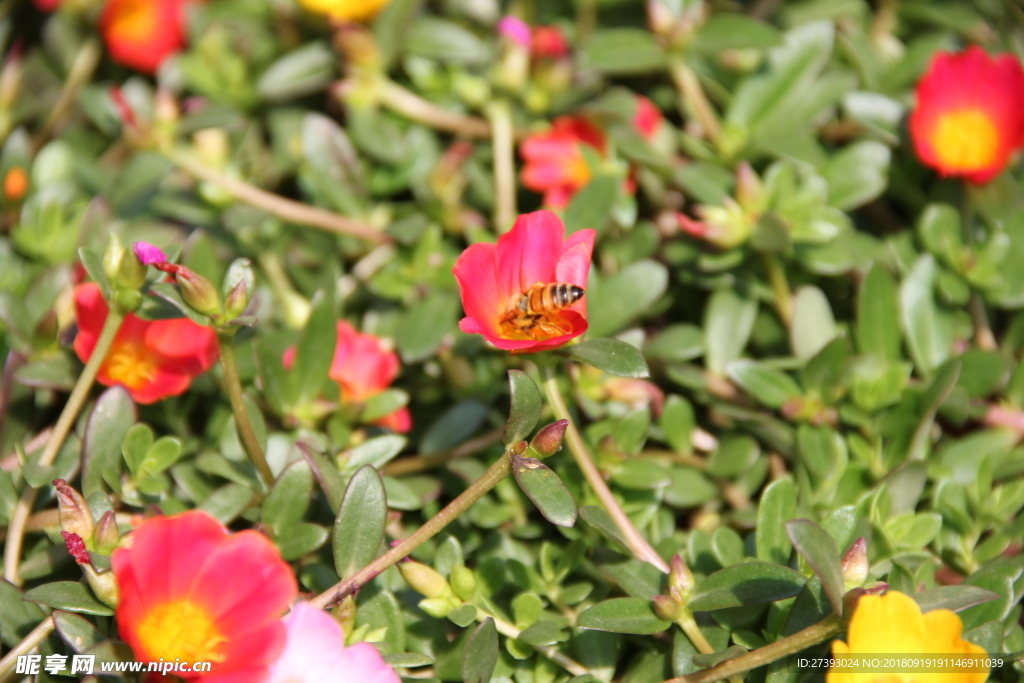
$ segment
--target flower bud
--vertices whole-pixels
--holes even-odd
[[[180,287],[183,300],[192,308],[202,314],[210,316],[216,315],[222,312],[220,298],[214,286],[209,280],[185,267],[174,264],[164,263],[153,265],[160,270],[172,274]]]
[[[653,597],[653,608],[658,617],[667,621],[676,621],[682,614],[685,606],[678,601],[675,597],[667,595],[658,595]]]
[[[862,586],[868,575],[869,565],[865,538],[860,537],[842,558],[842,570],[846,590]]]
[[[54,479],[53,483],[58,497],[58,509],[60,525],[64,532],[77,536],[84,546],[84,539],[92,538],[94,530],[94,525],[89,506],[83,496],[74,489],[63,479]]]
[[[229,319],[233,319],[242,315],[248,306],[255,284],[255,278],[249,259],[240,258],[233,261],[227,272],[221,289],[225,297],[225,312]]]
[[[739,205],[746,211],[760,213],[765,209],[764,204],[765,194],[763,184],[748,162],[744,161],[738,165],[736,173],[736,198]]]
[[[649,26],[651,31],[658,36],[667,37],[671,36],[676,29],[677,19],[669,8],[668,8],[659,0],[648,0],[646,6]]]
[[[119,591],[114,572],[109,570],[101,572],[97,571],[91,564],[81,566],[94,595],[110,607],[116,607],[119,600]]]
[[[83,539],[78,534],[66,531],[61,531],[61,534],[64,539],[68,553],[75,559],[76,563],[82,566],[91,566],[91,561]]]
[[[112,510],[107,510],[100,518],[96,524],[93,534],[93,544],[96,552],[107,555],[111,554],[118,544],[120,539],[116,521],[115,514]]]
[[[115,233],[110,233],[105,251],[103,256],[102,263],[104,272],[110,282],[116,282],[121,262],[125,255],[125,248],[119,236]]]
[[[686,565],[679,554],[675,554],[671,560],[668,586],[673,595],[685,604],[695,585],[695,581],[692,573]]]
[[[355,600],[354,596],[350,595],[342,599],[340,603],[331,610],[332,616],[341,626],[346,638],[351,634],[355,627],[357,613]]]
[[[533,439],[530,444],[531,448],[537,452],[542,457],[547,457],[556,453],[560,450],[563,439],[569,423],[569,420],[559,420],[540,429]]]
[[[427,598],[439,598],[451,592],[448,583],[443,576],[433,569],[423,564],[410,560],[398,564],[398,569],[409,586]]]
[[[418,603],[418,607],[430,616],[437,618],[445,618],[456,606],[449,599],[441,598],[431,598],[422,600]]]
[[[474,572],[462,564],[453,566],[451,573],[451,585],[453,590],[458,597],[467,602],[472,600],[476,590],[477,584]]]

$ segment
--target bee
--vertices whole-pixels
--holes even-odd
[[[512,301],[509,309],[501,320],[501,329],[511,336],[521,335],[538,341],[567,334],[570,330],[555,320],[553,314],[568,308],[581,299],[586,294],[583,289],[573,284],[561,283],[536,283]]]

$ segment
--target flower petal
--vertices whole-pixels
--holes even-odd
[[[498,286],[504,301],[508,303],[537,283],[551,283],[555,281],[557,265],[563,251],[564,226],[559,218],[550,211],[543,210],[520,216],[510,231],[499,237],[496,252]]]
[[[496,245],[488,243],[478,243],[469,246],[457,259],[453,271],[460,288],[463,308],[467,315],[481,323],[496,328],[497,323],[508,305],[508,297],[503,295],[498,283],[495,258],[496,252]]]

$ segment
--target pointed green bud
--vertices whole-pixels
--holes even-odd
[[[398,569],[409,586],[427,598],[439,598],[450,593],[450,587],[444,577],[432,568],[417,562],[410,560],[398,564]]]
[[[96,524],[93,536],[93,544],[96,552],[106,555],[111,554],[118,544],[120,539],[116,521],[115,514],[112,510],[107,510],[100,518]]]
[[[183,266],[167,263],[153,265],[160,270],[172,274],[180,288],[183,300],[192,308],[199,313],[210,316],[219,315],[222,311],[220,298],[214,285],[204,277]]]
[[[451,586],[456,595],[464,601],[471,601],[477,588],[477,583],[474,572],[462,564],[453,566],[451,573]]]
[[[861,537],[857,540],[846,554],[842,557],[842,570],[846,590],[862,586],[868,575],[869,565],[865,538]]]
[[[547,457],[556,453],[561,449],[562,442],[568,426],[569,420],[559,420],[540,429],[531,442],[530,446],[542,457]]]
[[[107,245],[103,255],[102,262],[104,272],[111,284],[116,283],[121,262],[126,254],[125,248],[119,236],[115,233],[110,233]]]
[[[89,506],[84,497],[73,488],[63,479],[56,479],[52,482],[56,490],[58,499],[58,511],[60,524],[62,531],[76,535],[83,540],[92,538],[94,530],[94,524]]]
[[[686,565],[678,553],[672,557],[670,565],[669,582],[670,593],[685,605],[695,585],[695,581],[692,573]]]
[[[658,595],[653,597],[653,608],[658,617],[667,621],[676,621],[682,614],[685,608],[684,605],[677,601],[674,597],[667,595]]]
[[[225,298],[225,313],[229,319],[237,318],[243,314],[248,305],[255,287],[255,279],[250,260],[245,258],[239,258],[232,262],[222,283],[222,292]]]
[[[441,598],[429,598],[423,600],[418,603],[419,608],[429,615],[439,619],[447,616],[455,607],[449,599]]]

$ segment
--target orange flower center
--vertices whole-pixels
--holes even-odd
[[[4,193],[7,199],[11,201],[17,201],[23,198],[27,191],[28,187],[28,177],[24,169],[18,165],[9,170],[4,179]]]
[[[176,658],[192,662],[198,661],[221,662],[226,658],[222,646],[228,641],[220,632],[212,616],[206,608],[187,599],[179,599],[160,604],[147,612],[138,625],[136,633],[146,654],[153,660],[161,658],[172,661]]]
[[[590,181],[592,174],[590,167],[584,155],[577,148],[574,152],[566,161],[565,168],[565,176],[567,184],[577,187],[583,187]]]
[[[995,162],[1000,144],[999,132],[990,117],[975,108],[947,113],[939,119],[934,133],[933,142],[939,162],[944,169],[969,171],[980,170],[990,166]]]
[[[117,345],[112,349],[105,362],[105,373],[112,381],[122,384],[131,389],[137,389],[152,381],[155,377],[157,372],[157,358],[144,345],[133,342],[128,342]]]
[[[122,40],[137,41],[149,39],[158,29],[158,23],[155,3],[151,0],[122,0],[118,5],[111,18],[110,29],[111,34]]]

